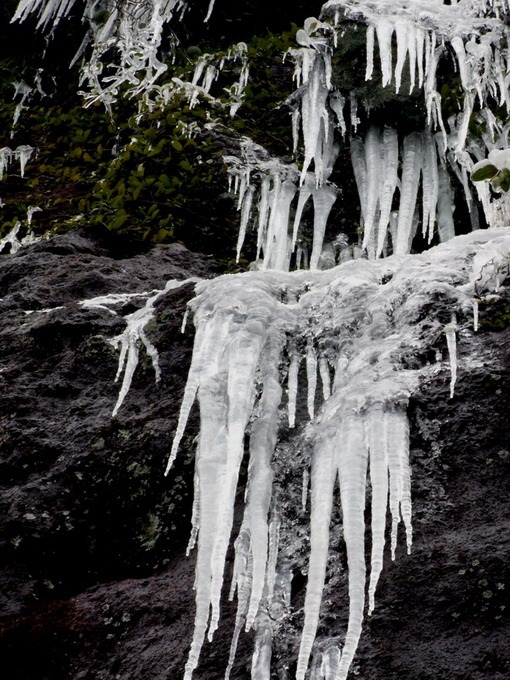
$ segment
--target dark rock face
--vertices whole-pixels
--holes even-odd
[[[191,636],[194,611],[194,559],[184,557],[191,508],[193,440],[197,424],[195,415],[174,470],[166,479],[163,474],[191,356],[193,330],[180,333],[183,312],[193,287],[184,285],[158,301],[156,320],[147,330],[160,355],[162,381],[156,386],[151,362],[142,354],[130,392],[116,418],[110,417],[120,387],[114,383],[118,355],[107,341],[125,329],[122,317],[140,304],[127,302],[119,314],[79,307],[80,300],[110,293],[141,292],[163,287],[167,279],[214,275],[213,263],[176,244],[156,247],[150,252],[114,258],[108,247],[76,233],[40,243],[13,256],[0,256],[1,359],[0,458],[0,658],[10,680],[160,680],[181,677]],[[375,613],[367,620],[352,674],[372,680],[506,680],[510,675],[509,615],[508,611],[510,419],[509,328],[459,339],[459,378],[454,400],[449,400],[447,373],[423,386],[411,405],[415,543],[411,556],[400,552],[394,564],[388,561],[379,585]],[[206,644],[196,680],[217,680],[223,676],[235,611],[225,602],[224,619],[213,644]],[[326,607],[322,633],[345,625],[346,594],[344,586]],[[234,678],[249,679],[251,636],[242,637]],[[292,602],[299,607],[307,580],[295,574]],[[273,675],[280,680],[293,677],[290,649],[287,674]],[[276,645],[275,656],[284,662],[286,654]],[[297,610],[292,617],[298,627],[302,618]]]

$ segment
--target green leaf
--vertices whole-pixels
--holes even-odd
[[[108,228],[111,230],[115,230],[120,228],[127,220],[129,216],[128,214],[122,213],[124,214],[119,214],[115,217],[113,221],[108,224]]]
[[[471,180],[475,182],[482,181],[493,178],[497,173],[498,171],[496,167],[487,161],[482,161],[476,164],[471,175]]]
[[[173,140],[171,143],[172,146],[176,151],[181,152],[183,148],[181,143],[177,140]]]

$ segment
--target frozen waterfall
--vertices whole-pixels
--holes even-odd
[[[314,648],[327,574],[330,526],[336,487],[339,493],[349,576],[348,624],[341,647],[328,646],[323,663],[325,674],[308,677],[345,680],[357,647],[366,608],[374,610],[377,582],[383,565],[388,508],[390,520],[390,554],[395,559],[400,521],[404,526],[408,552],[412,544],[409,428],[405,406],[423,378],[441,374],[452,394],[457,375],[456,328],[472,329],[472,300],[493,293],[499,273],[510,254],[510,238],[505,229],[493,229],[455,238],[420,255],[392,256],[378,261],[356,260],[323,272],[251,272],[198,283],[194,299],[189,304],[197,328],[193,356],[170,463],[176,454],[194,398],[198,399],[201,423],[196,465],[193,537],[197,537],[196,608],[194,635],[184,678],[191,678],[206,636],[212,640],[220,615],[222,583],[226,577],[226,555],[234,527],[234,507],[243,457],[248,456],[248,474],[244,514],[236,542],[231,598],[237,590],[238,612],[227,677],[231,670],[241,627],[257,631],[252,678],[269,678],[272,638],[291,607],[287,597],[284,607],[274,587],[292,567],[296,536],[292,523],[281,524],[278,542],[272,535],[277,516],[290,512],[276,491],[287,466],[306,471],[306,457],[300,462],[300,452],[311,448],[311,502],[308,577],[296,679],[304,680]],[[371,488],[370,520],[371,536],[370,578],[365,563],[366,485]],[[308,404],[299,406],[299,419],[312,418],[293,435],[286,428],[288,407],[291,427],[296,419],[296,394],[304,389]],[[445,327],[429,305],[432,298],[451,310],[452,323]],[[434,347],[443,360],[433,364],[422,358]],[[326,388],[323,395],[316,389],[318,365]],[[298,368],[304,362],[307,378]],[[292,437],[291,447],[281,444]]]

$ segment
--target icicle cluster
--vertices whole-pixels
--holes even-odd
[[[244,99],[244,93],[249,77],[248,49],[246,43],[240,42],[233,46],[220,59],[214,54],[206,53],[201,55],[196,62],[191,81],[187,81],[177,77],[172,78],[171,82],[161,85],[155,85],[146,91],[143,100],[144,107],[151,110],[156,106],[165,106],[177,94],[182,95],[187,99],[189,108],[194,108],[200,99],[205,100],[214,107],[227,108],[231,116],[235,116]],[[235,72],[236,78],[230,87],[222,87],[222,98],[216,97],[211,94],[213,85],[220,75],[226,68],[231,69]]]
[[[197,282],[197,278],[182,280],[169,280],[163,289],[149,292],[129,294],[111,294],[85,300],[78,304],[86,309],[102,309],[116,315],[116,311],[111,308],[135,298],[146,298],[145,304],[136,311],[125,316],[126,328],[122,333],[109,341],[116,350],[120,348],[118,366],[115,382],[122,378],[122,382],[118,397],[111,416],[115,417],[130,389],[134,373],[138,364],[140,343],[144,348],[151,360],[155,375],[155,382],[159,382],[161,374],[159,364],[159,356],[157,350],[148,337],[145,330],[146,326],[154,317],[156,303],[170,291],[181,287],[187,284]]]
[[[418,130],[399,141],[396,129],[370,127],[363,141],[351,137],[351,157],[360,199],[364,233],[362,246],[370,258],[379,257],[388,250],[401,254],[410,252],[413,238],[420,221],[423,238],[430,243],[437,229],[441,242],[454,236],[453,199],[449,170],[453,171],[461,184],[474,229],[479,228],[478,210],[469,178],[474,159],[480,160],[484,150],[472,142],[468,133],[476,103],[481,107],[489,129],[483,138],[488,149],[503,148],[508,144],[508,125],[504,129],[490,110],[490,105],[509,107],[508,76],[510,69],[507,47],[510,32],[498,12],[490,3],[476,3],[466,0],[446,5],[438,0],[430,7],[417,0],[400,4],[377,0],[331,0],[323,8],[320,20],[310,17],[296,35],[297,48],[286,52],[294,61],[297,90],[287,102],[291,109],[295,153],[302,137],[303,161],[299,176],[299,202],[293,207],[292,183],[296,183],[294,164],[285,169],[278,161],[277,177],[285,177],[284,209],[278,219],[279,237],[258,242],[257,257],[264,250],[263,267],[287,269],[296,246],[304,204],[311,194],[321,217],[314,221],[313,251],[309,267],[317,269],[324,246],[326,224],[337,190],[329,181],[338,151],[334,138],[336,128],[344,137],[348,129],[355,134],[358,123],[358,103],[352,92],[348,98],[332,85],[332,51],[344,35],[343,21],[354,20],[366,24],[367,58],[365,77],[368,81],[374,77],[376,38],[383,87],[393,85],[396,93],[400,92],[404,73],[409,83],[409,92],[422,88],[427,115],[425,131]],[[248,157],[236,160],[232,173],[249,180],[238,184],[241,221],[239,243],[242,247],[253,204],[259,207],[259,226],[263,234],[268,186],[277,186],[272,173],[269,179],[256,174],[260,167]],[[460,76],[462,112],[443,121],[437,75],[440,62],[450,57],[454,59]],[[487,187],[478,183],[476,187],[489,226],[499,226],[510,223],[510,201],[494,200]],[[422,181],[423,204],[421,214],[417,215],[416,206],[420,177]],[[251,175],[258,177],[260,186],[256,200],[249,181]],[[396,60],[392,57],[396,45]]]
[[[436,223],[440,241],[447,241],[455,235],[452,214],[452,195],[449,177],[444,162],[438,155],[434,136],[429,132],[409,134],[403,141],[402,153],[400,154],[397,131],[387,126],[382,130],[373,126],[369,130],[363,143],[358,137],[351,140],[351,157],[360,199],[364,230],[363,246],[371,258],[380,257],[391,240],[393,253],[402,254],[409,252],[418,225],[417,198],[421,178],[422,192],[422,209],[421,214],[422,236],[430,243],[435,233]],[[399,209],[397,214],[391,211],[397,187],[399,191]]]
[[[300,268],[303,251],[300,245],[302,216],[309,199],[313,201],[313,240],[309,263],[310,269],[327,268],[336,264],[336,253],[334,248],[330,262],[324,249],[324,239],[328,217],[339,192],[334,184],[327,182],[332,163],[323,174],[323,183],[317,187],[315,174],[308,173],[303,177],[295,164],[286,164],[271,156],[260,146],[245,137],[241,142],[241,158],[226,155],[224,159],[229,167],[229,187],[237,196],[241,218],[236,257],[239,259],[249,224],[253,222],[257,232],[257,246],[256,250],[257,268],[268,269],[288,270],[292,255],[296,252],[296,266]],[[330,149],[331,154],[338,152],[336,147]]]
[[[100,99],[108,108],[117,100],[121,86],[125,87],[125,95],[135,96],[151,89],[158,78],[167,70],[167,66],[161,59],[160,50],[163,26],[177,16],[181,16],[186,7],[186,0],[126,0],[120,3],[115,0],[86,0],[82,15],[89,28],[72,63],[82,58],[90,45],[91,51],[87,62],[83,63],[81,83],[87,83],[88,91],[83,93],[86,101],[90,104]],[[38,17],[37,29],[46,30],[51,23],[54,27],[74,8],[75,0],[21,0],[12,20],[21,22],[33,15]],[[112,52],[117,56],[111,62]]]
[[[175,458],[193,402],[198,398],[201,424],[197,454],[191,549],[197,541],[195,627],[184,679],[191,680],[206,635],[210,641],[218,625],[227,551],[230,541],[239,474],[248,435],[249,465],[244,515],[235,545],[235,562],[230,597],[237,593],[238,609],[227,676],[232,668],[241,628],[257,630],[252,678],[269,678],[272,639],[289,606],[288,592],[291,566],[279,557],[278,502],[273,497],[275,451],[285,406],[289,426],[295,426],[300,362],[306,362],[308,424],[307,440],[312,442],[310,549],[303,627],[296,678],[305,678],[316,635],[325,581],[334,488],[338,479],[349,573],[349,620],[342,648],[328,646],[322,664],[325,680],[345,680],[358,644],[366,604],[365,525],[365,490],[368,479],[372,490],[370,576],[368,586],[368,612],[374,608],[376,586],[383,564],[387,507],[391,517],[391,556],[395,556],[399,521],[403,521],[410,551],[412,536],[408,422],[405,407],[421,377],[438,368],[426,364],[417,369],[415,357],[426,352],[442,335],[442,323],[430,315],[430,297],[439,297],[455,312],[470,308],[475,280],[478,286],[490,289],[496,276],[488,272],[498,268],[496,254],[508,264],[509,240],[505,230],[494,229],[459,237],[419,255],[395,256],[375,261],[357,260],[323,272],[255,272],[225,276],[196,285],[196,296],[190,303],[196,329],[193,357],[167,471]],[[456,318],[446,330],[452,393],[457,371],[455,333]],[[278,596],[274,595],[277,582],[283,584]],[[468,279],[469,263],[473,261],[473,274]],[[323,390],[317,391],[319,375]]]
[[[20,166],[20,176],[24,178],[25,167],[35,151],[34,147],[27,145],[20,145],[14,150],[8,147],[0,148],[0,181],[11,163],[14,160],[19,162]]]

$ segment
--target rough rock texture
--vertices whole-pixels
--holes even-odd
[[[140,292],[162,287],[167,279],[214,275],[213,263],[177,245],[157,246],[150,252],[114,257],[108,245],[76,233],[38,244],[13,256],[0,256],[0,378],[2,385],[0,408],[0,658],[10,680],[162,680],[182,677],[194,613],[193,578],[194,559],[185,557],[192,492],[192,456],[196,414],[174,470],[166,479],[163,472],[191,354],[192,329],[180,334],[182,315],[193,288],[189,285],[167,294],[157,305],[157,319],[147,330],[160,354],[162,380],[156,387],[151,363],[143,354],[130,392],[116,419],[110,418],[119,387],[114,382],[118,356],[107,340],[125,329],[122,316],[136,309],[130,302],[117,314],[80,308],[77,301],[107,293]],[[508,600],[510,420],[510,327],[487,323],[478,335],[468,334],[459,340],[460,368],[455,398],[450,400],[447,370],[423,386],[411,404],[415,544],[410,557],[401,550],[395,563],[388,561],[378,588],[376,610],[367,622],[352,673],[368,680],[503,680],[510,677],[510,657]],[[213,644],[206,645],[196,680],[218,680],[223,677],[234,610],[225,604],[225,618]],[[340,634],[346,625],[346,578],[337,574],[338,587],[325,604],[321,633]],[[280,640],[275,655],[289,670],[273,677],[291,679],[297,636]],[[294,574],[290,625],[300,626],[305,577]],[[243,636],[233,679],[248,680],[251,637]],[[506,318],[507,309],[490,313]]]

